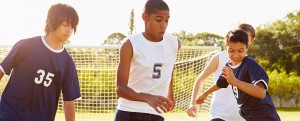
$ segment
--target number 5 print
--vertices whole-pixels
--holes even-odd
[[[159,79],[161,76],[161,69],[157,68],[160,67],[162,67],[163,64],[161,63],[155,63],[153,68],[153,72],[152,77],[154,79]]]

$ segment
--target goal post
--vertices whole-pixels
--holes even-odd
[[[76,106],[76,119],[82,121],[94,121],[107,119],[109,121],[113,120],[118,98],[115,91],[117,66],[119,59],[119,46],[66,46],[67,50],[73,59],[77,69],[81,92],[82,99],[75,102]],[[182,46],[178,53],[177,59],[175,64],[174,73],[173,89],[176,105],[174,109],[171,113],[185,113],[190,103],[190,96],[191,96],[194,83],[197,77],[214,54],[218,53],[221,49],[220,47],[196,46]],[[0,46],[0,63],[8,53],[12,46]],[[56,120],[64,120],[62,105],[62,100],[60,99],[57,113]],[[0,93],[2,94],[8,80],[9,76],[4,76],[0,83]],[[208,111],[209,109],[211,94],[199,110],[204,111]],[[210,81],[206,81],[204,88],[208,88],[213,82],[210,76]],[[174,115],[166,115],[165,119],[168,121],[168,118],[174,118]],[[175,114],[175,118],[180,120],[183,115],[178,116],[177,118]]]

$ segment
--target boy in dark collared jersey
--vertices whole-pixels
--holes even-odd
[[[276,111],[275,107],[271,98],[268,92],[267,93],[269,79],[268,76],[264,70],[255,60],[248,56],[246,54],[249,47],[248,42],[248,35],[243,30],[240,29],[232,31],[228,32],[227,45],[227,52],[230,59],[222,69],[222,73],[217,81],[215,85],[214,85],[204,92],[197,97],[196,101],[197,105],[203,103],[205,98],[211,93],[222,88],[227,88],[229,84],[232,85],[232,91],[235,97],[240,108],[240,115],[247,121],[280,121],[280,118]]]
[[[48,12],[45,29],[46,36],[38,36],[21,40],[15,44],[9,53],[1,63],[0,66],[0,80],[4,74],[10,75],[10,78],[6,87],[1,97],[0,108],[0,121],[54,121],[60,95],[62,91],[63,97],[63,105],[66,121],[75,121],[75,109],[74,100],[78,99],[81,97],[77,73],[73,60],[64,47],[63,42],[67,41],[72,34],[75,33],[78,24],[79,18],[75,9],[67,4],[62,4],[58,3],[51,6]]]

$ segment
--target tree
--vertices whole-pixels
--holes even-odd
[[[135,28],[134,21],[134,17],[135,13],[134,15],[134,9],[131,10],[129,25],[129,31],[128,35],[132,35]]]
[[[280,68],[284,67],[284,63],[286,63],[282,60],[287,61],[289,60],[285,58],[288,58],[284,52],[285,51],[280,50],[279,46],[279,42],[276,37],[275,39],[274,36],[273,38],[274,34],[271,28],[264,27],[266,28],[261,27],[256,29],[257,31],[255,42],[253,44],[250,48],[248,52],[248,55],[260,61],[258,61],[262,66],[264,69],[269,70],[273,70],[275,69],[280,70]],[[281,60],[281,64],[280,62]]]
[[[182,31],[178,33],[177,32],[173,33],[181,42],[183,46],[192,46],[197,44],[195,43],[193,43],[194,35],[191,33],[187,33],[187,32],[183,30],[184,31]]]
[[[191,33],[187,33],[186,31],[182,31],[178,33],[175,32],[174,35],[178,37],[178,38],[182,43],[182,45],[187,46],[214,46],[216,44],[218,46],[223,46],[223,41],[222,41],[224,38],[216,34],[206,32],[200,33],[195,34],[195,35]]]
[[[288,83],[290,84],[288,84],[290,87],[288,92],[289,92],[290,99],[293,99],[294,103],[296,108],[298,108],[297,104],[300,102],[300,78],[298,75],[297,77],[295,73],[290,73],[289,76],[288,80],[289,79]]]
[[[268,72],[269,78],[268,90],[271,96],[279,98],[279,102],[280,106],[278,107],[282,107],[283,100],[288,100],[290,99],[290,95],[289,90],[290,86],[292,86],[293,85],[289,85],[288,80],[289,75],[284,72],[286,71],[281,70],[281,72],[279,72],[276,70],[275,70],[271,72]]]
[[[120,45],[123,39],[127,37],[123,34],[118,32],[116,33],[114,33],[108,36],[109,37],[105,40],[104,41],[102,45]]]
[[[300,74],[300,56],[299,52],[300,48],[300,11],[296,12],[290,13],[282,20],[278,20],[270,24],[262,25],[257,28],[257,34],[256,39],[253,45],[249,51],[248,54],[253,57],[257,58],[261,58],[261,60],[267,60],[269,61],[268,65],[262,66],[268,70],[273,70],[275,69],[280,70],[282,67],[288,73],[296,71],[299,76]]]
[[[198,39],[198,43],[200,43],[200,45],[209,46],[215,46],[213,45],[223,46],[223,43],[224,37],[221,36],[216,34],[205,32],[201,33],[197,33],[194,37]],[[200,40],[202,41],[199,41]]]
[[[296,71],[297,75],[300,75],[300,54],[299,53],[296,55],[294,55],[295,61],[294,65],[295,64],[295,66],[294,66]]]

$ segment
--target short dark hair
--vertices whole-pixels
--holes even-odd
[[[148,15],[152,15],[150,14],[157,12],[159,10],[165,10],[169,11],[169,8],[167,4],[162,0],[148,0],[145,5],[144,8],[144,12],[148,14]]]
[[[229,42],[233,42],[235,43],[240,42],[244,44],[248,47],[248,40],[249,42],[248,37],[248,35],[244,30],[240,29],[235,29],[237,30],[229,31],[227,34],[227,46]]]
[[[71,24],[71,27],[74,28],[74,33],[76,32],[77,24],[78,26],[79,19],[78,15],[75,9],[71,6],[66,4],[59,3],[51,6],[48,12],[45,29],[44,30],[47,35],[48,33],[56,30],[58,26],[59,26],[65,21]]]

